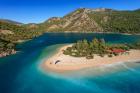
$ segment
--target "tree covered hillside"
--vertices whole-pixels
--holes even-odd
[[[42,34],[42,32],[34,30],[34,28],[27,27],[23,25],[18,25],[3,21],[0,21],[0,57],[15,53],[15,49],[16,51],[15,47],[18,42],[25,40],[31,39],[38,36]]]
[[[102,27],[103,27],[104,31],[106,32],[110,31],[108,32],[116,32],[125,33],[129,33],[133,34],[136,33],[140,33],[140,12],[138,11],[113,11],[111,12],[102,12],[90,13],[89,16],[94,20]]]
[[[91,9],[82,8],[75,10],[75,11],[68,14],[61,18],[59,17],[55,17],[51,18],[43,23],[39,24],[40,29],[44,31],[50,32],[55,31],[55,32],[58,31],[65,32],[63,31],[80,32],[113,32],[126,33],[133,34],[140,33],[140,10],[130,11],[120,11],[109,9],[102,8],[96,9]]]

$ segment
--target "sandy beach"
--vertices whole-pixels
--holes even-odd
[[[107,55],[103,57],[97,56],[99,55],[94,55],[94,59],[87,59],[84,57],[73,57],[68,55],[64,55],[63,53],[63,49],[64,50],[68,47],[73,46],[71,45],[67,45],[62,47],[61,47],[57,53],[47,60],[42,64],[43,69],[47,69],[58,72],[70,71],[75,70],[80,70],[80,69],[93,67],[102,66],[113,64],[120,62],[133,62],[139,60],[140,60],[140,50],[131,50],[130,49],[129,54],[125,54],[117,56],[109,57]],[[55,62],[58,61],[57,63]]]

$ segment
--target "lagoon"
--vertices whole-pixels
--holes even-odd
[[[137,62],[133,63],[128,63],[118,64],[102,68],[85,69],[84,71],[79,71],[70,73],[63,75],[42,70],[40,67],[40,64],[57,52],[58,49],[65,44],[67,44],[75,42],[78,40],[85,39],[92,40],[94,37],[99,38],[104,38],[107,42],[114,43],[132,43],[137,41],[140,40],[140,35],[127,35],[117,34],[89,33],[47,33],[43,35],[32,40],[22,43],[17,46],[17,50],[21,51],[14,55],[9,56],[2,58],[0,58],[0,93],[67,93],[77,92],[80,93],[140,93],[140,63]]]

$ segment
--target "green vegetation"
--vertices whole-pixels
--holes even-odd
[[[134,34],[136,33],[140,33],[140,12],[136,11],[114,11],[110,12],[101,12],[91,13],[89,14],[90,18],[91,18],[97,22],[100,26],[101,27],[103,28],[104,32],[111,32],[126,33]]]
[[[0,21],[0,30],[8,30],[12,32],[14,34],[4,34],[6,35],[0,34],[0,38],[1,38],[7,41],[11,41],[14,42],[12,41],[25,40],[30,39],[38,36],[42,34],[42,32],[40,31],[35,30],[34,28],[30,28],[23,25],[17,25],[5,22]]]
[[[122,33],[135,34],[140,33],[140,10],[130,11],[118,11],[109,9],[105,9],[105,11],[96,11],[93,9],[79,8],[81,9],[78,9],[73,12],[72,12],[61,18],[57,17],[51,18],[47,21],[43,22],[45,23],[38,24],[39,27],[38,30],[50,32],[62,32],[69,31],[90,32],[107,32]]]
[[[13,46],[10,50],[15,50],[15,47],[18,41],[22,41],[31,39],[43,34],[43,33],[48,32],[63,32],[68,31],[87,32],[111,32],[135,34],[140,33],[140,10],[130,11],[117,11],[109,9],[105,9],[105,11],[96,11],[93,9],[79,8],[81,9],[78,9],[61,18],[57,17],[50,18],[50,19],[42,23],[38,24],[33,24],[35,23],[29,24],[24,24],[17,22],[9,20],[5,20],[0,19],[0,53],[8,50],[10,49],[9,48],[5,46],[9,45],[13,45]],[[86,41],[88,40],[84,40],[82,41],[78,41],[74,47],[76,47],[78,46],[78,49],[71,51],[79,51],[74,53],[71,55],[80,56],[88,56],[88,55],[92,56],[93,53],[96,53],[102,55],[107,52],[105,51],[108,44],[105,44],[104,40],[94,40],[91,42]],[[131,48],[139,49],[139,47],[140,43],[136,43],[138,44],[127,45]],[[83,44],[85,49],[82,51],[79,47],[82,48],[81,44]],[[86,50],[87,51],[89,52],[86,54],[84,54]],[[90,51],[93,47],[94,51]],[[66,53],[66,54],[70,51],[65,51]],[[111,46],[114,47],[114,46],[115,45]]]
[[[13,43],[0,39],[0,57],[7,56],[5,55],[15,54],[16,50],[15,52],[15,48],[16,44],[14,43]]]
[[[103,56],[108,55],[110,57],[119,55],[121,53],[126,53],[124,52],[129,51],[130,48],[125,44],[110,44],[106,43],[104,39],[98,39],[94,38],[91,42],[87,41],[86,39],[77,41],[76,43],[71,46],[73,47],[68,47],[66,50],[65,49],[63,53],[66,55],[68,55],[76,57],[86,57],[88,59],[94,58],[94,54],[98,55],[102,57],[105,57]]]
[[[26,40],[31,39],[38,36],[42,34],[43,32],[35,30],[34,28],[30,28],[23,25],[19,25],[13,24],[8,22],[0,21],[0,57],[5,56],[10,54],[14,54],[12,53],[16,50],[15,47],[17,42],[18,44],[18,41],[22,40]],[[10,32],[5,34],[4,34],[5,32]]]
[[[131,49],[140,49],[140,41],[139,41],[137,42],[136,42],[132,44],[128,44],[128,45],[130,48]]]

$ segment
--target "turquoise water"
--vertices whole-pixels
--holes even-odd
[[[44,71],[40,66],[42,62],[43,62],[53,55],[59,48],[65,44],[72,43],[78,40],[86,38],[90,40],[94,37],[101,38],[105,38],[105,40],[111,43],[131,43],[140,40],[140,36],[138,35],[131,35],[109,34],[82,34],[58,33],[48,33],[44,35],[29,41],[21,44],[17,46],[17,48],[20,52],[15,55],[7,56],[9,57],[0,58],[0,93],[73,93],[71,92],[78,93],[140,93],[140,63],[137,62],[133,63],[124,63],[107,66],[102,67],[98,68],[91,68],[78,71],[76,71],[69,73],[60,74],[48,71]]]

